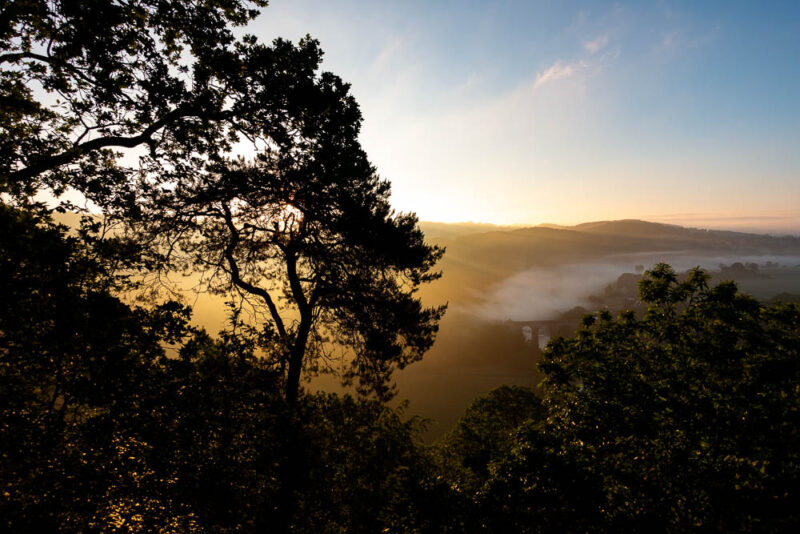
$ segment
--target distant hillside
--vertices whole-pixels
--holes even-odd
[[[800,237],[784,237],[692,228],[635,220],[589,222],[566,228],[549,225],[521,228],[494,227],[490,225],[467,224],[451,225],[437,222],[434,228],[423,222],[423,230],[430,228],[435,231],[428,234],[430,240],[446,247],[447,251],[441,265],[444,277],[432,287],[425,290],[426,297],[454,302],[469,301],[490,286],[527,269],[538,267],[590,262],[616,256],[652,253],[662,255],[719,256],[800,255]]]
[[[583,257],[628,252],[642,252],[658,250],[715,250],[729,252],[735,251],[744,254],[800,254],[800,237],[753,234],[738,232],[700,229],[636,220],[620,220],[583,223],[572,227],[560,227],[553,225],[519,228],[492,227],[487,231],[468,232],[469,226],[448,233],[445,227],[440,227],[430,237],[454,248],[458,255],[464,254],[490,262],[504,259],[498,253],[508,253],[525,256],[538,255],[537,262],[555,263],[573,256]],[[519,264],[529,264],[524,260],[519,260]]]
[[[705,230],[701,230],[674,225],[650,222],[639,220],[630,219],[626,220],[602,221],[583,223],[569,228],[576,231],[597,234],[621,235],[652,238],[653,237],[678,238],[693,235],[697,232],[706,232]]]
[[[713,246],[715,248],[724,248],[732,246],[753,247],[759,250],[768,249],[773,252],[782,249],[793,251],[800,247],[800,238],[791,236],[776,236],[729,231],[700,229],[638,220],[618,220],[593,222],[580,224],[569,228],[576,231],[593,234],[612,235],[674,241],[680,241],[688,246],[700,244]]]
[[[419,225],[427,237],[432,240],[449,239],[464,235],[489,232],[494,231],[509,231],[519,228],[514,226],[503,226],[486,223],[463,222],[461,223],[446,223],[440,222],[420,221]]]

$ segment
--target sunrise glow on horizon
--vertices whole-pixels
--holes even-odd
[[[247,31],[267,40],[278,36],[296,40],[307,34],[320,40],[325,56],[324,67],[349,82],[365,116],[361,141],[381,176],[391,181],[395,209],[416,212],[421,220],[449,222],[476,221],[505,225],[572,224],[594,220],[634,218],[692,226],[800,234],[800,67],[800,6],[789,2],[770,4],[715,2],[598,3],[594,2],[406,2],[378,3],[275,0]]]

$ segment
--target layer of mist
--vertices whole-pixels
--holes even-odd
[[[661,262],[667,263],[680,272],[698,266],[711,273],[719,270],[719,266],[737,263],[762,265],[775,264],[784,268],[800,267],[800,256],[761,255],[755,256],[722,255],[704,256],[696,254],[668,254],[647,253],[643,254],[628,254],[601,261],[555,266],[545,266],[535,267],[514,275],[489,289],[480,303],[469,307],[476,316],[488,320],[512,320],[516,321],[553,319],[577,306],[591,309],[593,303],[589,297],[600,292],[624,273],[633,273]],[[774,280],[774,273],[764,274],[757,285],[748,280],[736,280],[740,287],[758,298],[766,299],[789,289],[783,284],[784,280]],[[773,279],[775,284],[764,281]]]

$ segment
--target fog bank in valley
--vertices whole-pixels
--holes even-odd
[[[577,306],[593,309],[589,297],[600,293],[623,273],[641,272],[642,267],[649,269],[659,262],[668,263],[679,272],[698,266],[712,274],[719,271],[719,265],[731,265],[735,263],[765,265],[769,263],[779,265],[778,271],[796,268],[800,263],[800,256],[761,255],[757,256],[719,255],[704,256],[696,254],[627,254],[601,261],[553,266],[537,266],[514,275],[496,284],[487,291],[481,303],[470,307],[470,312],[483,319],[500,321],[509,320],[517,321],[553,319]],[[752,293],[758,298],[766,299],[797,286],[797,282],[790,283],[787,288],[785,277],[776,277],[774,270],[766,270],[762,268],[763,276],[755,283],[747,279],[736,280],[742,290]]]

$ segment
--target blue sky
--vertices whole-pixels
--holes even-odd
[[[295,40],[307,34],[319,39],[326,53],[324,67],[350,82],[364,114],[362,142],[381,175],[393,183],[393,203],[398,210],[416,212],[423,220],[492,222],[501,224],[574,223],[600,219],[639,218],[699,226],[800,233],[800,2],[592,2],[364,1],[274,0],[247,30],[266,40],[279,36]]]

